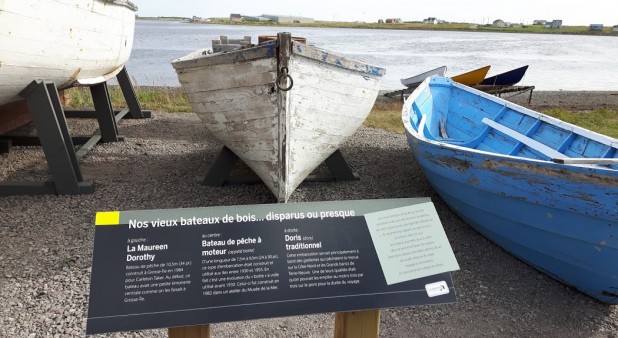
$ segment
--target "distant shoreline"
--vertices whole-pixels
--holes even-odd
[[[509,27],[501,28],[487,25],[464,23],[426,24],[414,22],[389,24],[381,23],[353,22],[317,21],[313,23],[288,23],[282,24],[270,22],[234,22],[224,18],[210,18],[208,22],[204,21],[192,21],[191,18],[175,17],[138,17],[137,20],[168,21],[185,22],[195,24],[212,24],[229,25],[252,26],[275,27],[303,27],[326,28],[346,28],[369,29],[402,30],[450,31],[471,32],[510,33],[541,34],[554,34],[575,35],[598,36],[618,37],[618,32],[613,31],[613,27],[604,27],[602,31],[592,31],[586,26],[563,26],[557,29],[548,28],[538,25],[526,25],[519,27]]]

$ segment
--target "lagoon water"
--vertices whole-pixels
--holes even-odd
[[[136,24],[134,47],[127,68],[135,83],[140,86],[180,86],[170,61],[198,49],[211,47],[211,40],[218,39],[221,34],[234,39],[249,35],[256,44],[258,35],[272,35],[282,31],[289,31],[295,36],[305,37],[310,44],[385,68],[387,73],[381,85],[384,90],[404,88],[398,80],[444,65],[448,65],[447,76],[452,76],[488,65],[492,66],[489,76],[525,65],[530,66],[520,85],[533,85],[538,90],[618,90],[618,37],[536,34],[490,33],[439,31],[312,28],[262,27],[256,26],[193,24],[177,22],[138,20]]]

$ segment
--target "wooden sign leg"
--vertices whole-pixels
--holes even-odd
[[[359,311],[339,313],[335,313],[335,331],[334,338],[376,338],[379,336],[380,318],[380,310],[368,310],[364,311]]]
[[[211,338],[210,331],[210,325],[200,325],[198,326],[185,327],[169,328],[168,331],[168,338]]]

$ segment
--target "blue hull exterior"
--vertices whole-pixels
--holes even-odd
[[[414,156],[431,184],[450,207],[480,233],[514,255],[547,274],[605,303],[618,305],[618,165],[574,165],[554,163],[536,150],[534,143],[514,145],[510,137],[482,123],[481,116],[490,117],[502,124],[515,128],[529,117],[533,112],[468,87],[455,85],[443,78],[432,78],[422,84],[404,104],[403,118],[410,147]],[[547,117],[529,136],[549,144],[558,136],[568,141],[555,146],[556,151],[569,154],[568,158],[575,158],[574,151],[589,155],[588,147],[611,162],[618,157],[616,140],[578,128],[571,134],[562,136],[571,125]],[[467,140],[457,130],[481,128]],[[439,129],[450,130],[455,138],[441,139]],[[587,147],[578,147],[579,137],[590,136]],[[493,142],[492,138],[503,139],[503,147]]]
[[[482,81],[480,85],[505,86],[509,86],[514,85],[522,80],[528,68],[528,65],[522,67],[514,69],[510,71],[493,76],[487,78]]]

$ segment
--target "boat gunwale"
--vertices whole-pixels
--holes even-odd
[[[324,63],[349,70],[355,71],[378,77],[381,77],[385,75],[386,69],[381,67],[375,66],[363,61],[357,60],[348,56],[329,51],[313,45],[307,45],[294,41],[293,40],[292,49],[292,53],[298,55]]]
[[[401,84],[405,86],[410,86],[423,81],[428,77],[432,75],[437,75],[433,72],[437,72],[442,73],[438,75],[444,76],[447,70],[447,66],[443,64],[443,66],[438,67],[419,74],[406,78],[404,78],[400,79]],[[414,80],[418,78],[419,78],[421,77],[423,78],[419,81]]]
[[[186,69],[214,66],[217,65],[252,61],[260,59],[272,58],[276,58],[276,43],[267,43],[255,47],[245,48],[227,52],[223,52],[208,54],[211,50],[207,48],[199,49],[172,61],[172,65],[177,72],[181,72]]]
[[[505,100],[497,98],[491,95],[467,86],[458,83],[447,78],[436,76],[432,76],[424,81],[412,92],[403,105],[402,114],[402,119],[405,131],[420,141],[430,143],[444,148],[493,156],[499,158],[511,160],[516,160],[538,164],[555,166],[559,168],[570,167],[575,167],[608,173],[618,173],[618,169],[596,165],[592,166],[588,164],[565,164],[557,163],[551,160],[536,159],[513,155],[504,154],[462,146],[447,142],[442,142],[438,140],[433,140],[426,137],[423,132],[415,130],[410,121],[410,113],[412,109],[411,105],[424,89],[429,86],[430,81],[434,78],[441,78],[451,83],[451,85],[463,90],[472,92],[503,106],[509,109],[515,110],[531,117],[539,119],[557,127],[568,126],[574,128],[571,130],[565,129],[592,140],[614,148],[618,148],[618,140],[592,131],[537,112]],[[584,157],[572,157],[575,158],[586,158]]]
[[[275,58],[277,43],[273,39],[272,41],[252,47],[226,52],[207,54],[210,49],[206,48],[195,51],[172,61],[173,66],[177,72],[186,69],[211,66],[222,64],[251,61],[263,58]],[[365,62],[358,60],[311,45],[306,45],[292,40],[292,55],[297,55],[323,63],[348,70],[359,72],[370,76],[381,77],[385,75],[386,71],[384,68],[378,67]]]
[[[101,2],[126,7],[130,9],[135,12],[139,9],[138,8],[135,4],[128,0],[96,0]]]

